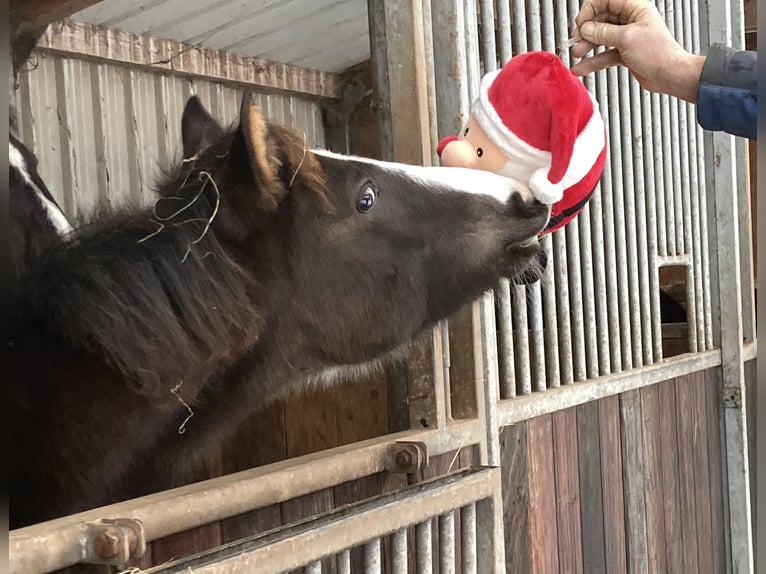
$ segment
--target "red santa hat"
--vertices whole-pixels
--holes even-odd
[[[589,199],[602,173],[606,158],[607,145],[605,127],[594,98],[579,80],[554,53],[538,51],[515,56],[499,70],[488,74],[482,79],[480,94],[472,106],[471,114],[490,138],[510,160],[500,173],[528,182],[531,191],[539,201],[552,205],[551,220],[545,232],[561,227],[578,213]]]

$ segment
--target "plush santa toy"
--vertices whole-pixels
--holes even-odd
[[[489,73],[482,78],[480,94],[471,107],[470,117],[459,136],[448,136],[440,141],[437,150],[443,165],[481,169],[501,174],[525,183],[540,202],[551,205],[551,218],[542,234],[549,233],[565,225],[578,214],[590,198],[603,170],[607,152],[605,127],[595,99],[555,54],[547,52],[528,52],[514,57],[499,70]]]

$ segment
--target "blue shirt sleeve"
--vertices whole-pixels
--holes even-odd
[[[737,51],[731,48],[716,44],[711,47],[701,74],[697,97],[697,119],[703,129],[714,131],[722,131],[738,136],[757,140],[757,53],[752,51]]]

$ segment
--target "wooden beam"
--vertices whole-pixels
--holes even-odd
[[[10,12],[15,16],[21,30],[38,30],[54,22],[70,16],[82,10],[100,2],[100,0],[10,0]]]

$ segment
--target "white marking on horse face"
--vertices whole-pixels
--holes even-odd
[[[377,165],[386,170],[405,174],[414,180],[429,184],[435,184],[448,191],[489,196],[505,205],[514,192],[520,193],[525,200],[531,200],[533,196],[526,184],[510,178],[481,170],[455,167],[427,167],[388,162],[353,156],[347,156],[324,150],[312,150],[315,154],[345,161],[357,162]]]
[[[27,185],[34,193],[38,200],[39,200],[48,219],[60,235],[65,235],[69,233],[73,230],[72,226],[58,207],[48,199],[35,183],[32,179],[27,170],[25,161],[20,151],[9,140],[9,165],[19,173]]]

